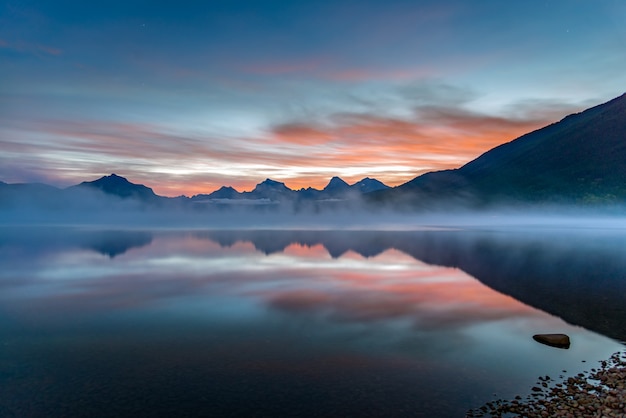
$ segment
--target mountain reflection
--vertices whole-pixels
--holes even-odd
[[[366,257],[372,257],[390,249],[396,249],[428,264],[459,268],[497,291],[509,295],[522,302],[561,318],[568,322],[622,341],[626,341],[626,238],[621,232],[581,230],[525,231],[422,231],[400,232],[368,231],[203,231],[195,236],[212,240],[222,245],[231,245],[237,241],[251,242],[255,248],[267,254],[284,251],[290,244],[309,246],[322,245],[332,257],[340,257],[350,250]],[[293,309],[316,305],[327,306],[332,303],[345,306],[316,295],[291,295],[291,301],[280,297],[274,303],[282,308]],[[294,303],[294,299],[300,299],[300,303]]]
[[[602,359],[619,349],[618,343],[553,316],[615,338],[624,338],[624,238],[612,233],[553,233],[454,231],[373,232],[361,231],[102,231],[84,228],[0,228],[0,344],[3,353],[0,370],[2,416],[44,416],[53,409],[65,416],[130,416],[140,411],[160,411],[163,416],[459,416],[494,393],[508,398],[528,390],[528,384],[539,375],[581,371],[582,360]],[[531,335],[557,331],[569,334],[574,344],[566,353],[533,342]]]
[[[40,275],[64,278],[93,277],[78,293],[69,280],[65,294],[58,286],[52,289],[60,294],[37,303],[65,309],[104,309],[191,294],[240,293],[263,299],[271,308],[286,312],[325,315],[335,320],[368,321],[409,318],[420,329],[455,326],[461,323],[529,314],[524,307],[497,293],[480,292],[478,284],[461,276],[459,269],[499,292],[579,326],[618,340],[626,341],[626,236],[608,231],[479,231],[475,230],[457,231],[448,230],[395,232],[385,231],[250,231],[246,230],[220,231],[209,230],[185,232],[107,231],[55,228],[3,228],[0,237],[0,260],[6,268],[0,276],[0,289],[6,296],[30,283],[34,286]],[[67,264],[68,254],[78,249],[93,251],[111,258],[126,255],[115,270],[101,260],[81,260],[91,266]],[[404,266],[395,259],[407,255],[426,264],[418,268]],[[355,253],[372,261],[361,265],[348,262]],[[343,265],[325,265],[325,258],[345,260]]]
[[[0,237],[0,249],[10,246],[14,248],[20,247],[28,252],[49,251],[58,251],[62,249],[77,248],[89,249],[112,258],[123,254],[133,248],[138,248],[146,246],[152,242],[153,234],[145,231],[113,230],[98,230],[64,227],[2,227]]]
[[[130,231],[99,231],[89,234],[89,239],[83,241],[83,245],[87,248],[92,249],[102,254],[107,255],[111,258],[125,253],[132,248],[139,248],[148,245],[152,242],[152,234],[146,232]]]

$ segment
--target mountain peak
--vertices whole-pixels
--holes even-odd
[[[259,183],[261,184],[269,186],[284,186],[284,183],[273,180],[269,178],[266,178],[263,182]]]
[[[267,179],[260,183],[256,185],[255,190],[292,190],[288,188],[287,188],[285,184],[283,182],[279,182],[268,178]]]
[[[194,198],[203,199],[201,198],[222,199],[236,199],[240,197],[240,193],[237,190],[230,186],[222,186],[217,190],[207,195],[206,194],[202,194],[194,196]]]
[[[389,189],[389,187],[380,181],[372,178],[367,177],[352,185],[351,187],[357,189],[363,193],[367,193],[375,191]]]
[[[268,178],[260,183],[256,185],[256,186],[252,193],[263,193],[261,194],[269,193],[292,192],[292,190],[287,187],[283,182],[279,182]]]
[[[350,187],[344,180],[339,177],[335,176],[333,177],[332,177],[328,184],[323,190],[326,191],[331,191],[347,189]]]
[[[93,183],[100,182],[112,182],[125,183],[132,184],[124,177],[118,175],[114,173],[110,174],[112,175],[106,176],[106,175],[94,181]]]
[[[235,191],[236,193],[236,189],[235,189],[231,186],[222,186],[222,188],[221,186],[219,190],[218,188],[218,191]]]
[[[89,187],[99,189],[105,193],[119,196],[123,198],[132,197],[143,199],[154,199],[156,196],[152,189],[141,184],[136,184],[132,183],[125,178],[112,173],[111,175],[102,177],[96,180],[83,182],[78,185],[80,187]]]

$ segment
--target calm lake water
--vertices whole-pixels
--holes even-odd
[[[408,231],[404,232],[330,231],[158,231],[2,227],[0,233],[0,417],[96,416],[393,416],[464,417],[465,411],[497,397],[527,396],[539,376],[571,375],[596,366],[598,361],[623,348],[620,342],[626,340],[626,234],[608,230]],[[573,343],[568,351],[535,343],[533,333],[568,333]]]

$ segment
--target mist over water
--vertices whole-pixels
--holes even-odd
[[[161,229],[82,227],[16,227],[0,227],[0,344],[1,415],[6,416],[39,416],[53,409],[63,415],[111,416],[147,413],[184,415],[255,416],[458,416],[494,397],[525,395],[538,376],[577,373],[618,350],[625,339],[626,239],[620,230],[561,229],[428,228],[408,231],[324,230],[287,230]],[[560,350],[534,343],[533,333],[566,332],[573,339],[570,350]]]
[[[456,202],[438,203],[424,207],[396,206],[392,204],[371,204],[359,198],[335,201],[273,202],[269,204],[257,204],[193,203],[183,199],[158,198],[153,201],[119,197],[92,190],[79,190],[65,196],[66,191],[36,190],[32,193],[18,193],[14,196],[5,196],[0,201],[0,225],[95,225],[130,228],[203,228],[240,229],[339,229],[406,230],[429,228],[571,228],[575,229],[594,228],[626,229],[626,208],[621,206],[592,207],[557,205],[501,205],[478,208]]]

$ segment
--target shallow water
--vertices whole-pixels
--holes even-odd
[[[155,231],[9,227],[0,229],[0,416],[433,416],[459,416],[493,398],[526,395],[538,376],[568,375],[590,368],[622,347],[618,340],[625,340],[626,262],[621,258],[626,238],[610,231],[412,231],[408,232],[324,231]],[[569,351],[544,346],[532,340],[533,333],[566,332],[573,341]]]

